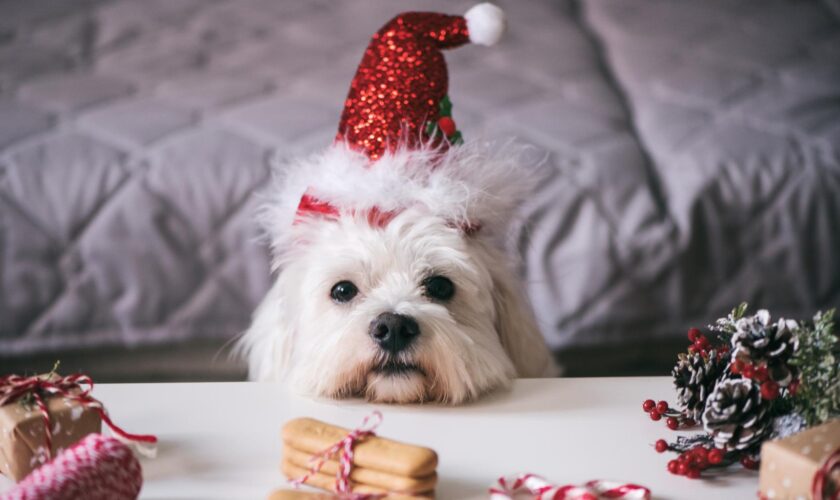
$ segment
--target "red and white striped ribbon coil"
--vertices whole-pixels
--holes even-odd
[[[354,448],[358,441],[370,436],[375,436],[374,430],[382,423],[382,415],[379,411],[375,411],[370,415],[365,417],[360,427],[352,431],[339,441],[323,451],[313,456],[310,460],[314,464],[304,476],[290,481],[293,486],[298,487],[307,481],[312,475],[317,473],[329,459],[338,454],[339,458],[339,465],[336,477],[335,491],[340,498],[356,500],[371,500],[384,497],[386,495],[352,493],[349,478],[353,466]]]
[[[142,475],[141,466],[130,449],[119,440],[99,434],[90,434],[76,444],[60,453],[51,461],[32,472],[10,491],[0,495],[0,500],[133,500],[138,497],[142,484]]]
[[[634,500],[649,500],[651,496],[650,490],[646,487],[635,484],[601,480],[595,480],[589,481],[583,485],[568,485],[556,486],[538,475],[527,473],[500,477],[496,483],[489,488],[490,500],[518,500],[526,497],[535,500],[592,500],[611,499]]]

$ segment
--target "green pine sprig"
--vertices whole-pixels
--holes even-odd
[[[840,365],[837,360],[838,338],[833,329],[834,309],[824,312],[817,313],[813,320],[813,324],[801,324],[796,333],[799,343],[790,363],[799,368],[799,384],[792,399],[794,408],[806,421],[808,425],[815,425],[840,415]]]

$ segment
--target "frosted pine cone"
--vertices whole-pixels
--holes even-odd
[[[680,408],[684,411],[686,416],[700,422],[708,397],[711,393],[718,379],[726,368],[727,362],[719,358],[717,352],[712,349],[706,357],[699,353],[681,355],[677,364],[672,370],[672,374],[677,392],[677,401]]]
[[[759,310],[756,315],[738,320],[736,324],[736,331],[732,336],[732,353],[733,359],[739,359],[747,363],[758,364],[762,363],[766,364],[770,378],[784,388],[796,377],[796,369],[788,363],[798,346],[798,339],[793,333],[798,326],[796,321],[781,319],[776,324],[770,324],[770,316],[767,310]]]
[[[704,429],[712,435],[717,448],[732,450],[743,450],[748,449],[760,443],[769,432],[771,420],[768,413],[768,408],[761,396],[759,387],[750,380],[746,379],[726,379],[717,384],[708,399],[703,416]]]

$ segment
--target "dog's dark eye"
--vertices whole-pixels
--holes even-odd
[[[451,280],[442,276],[433,276],[424,280],[424,286],[426,295],[437,300],[449,300],[454,295],[455,287]]]
[[[331,298],[338,303],[345,303],[350,301],[359,293],[357,288],[351,281],[340,281],[333,286],[330,293]]]

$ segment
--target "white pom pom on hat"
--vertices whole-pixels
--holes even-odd
[[[504,11],[499,7],[493,4],[485,2],[476,5],[469,9],[464,15],[469,33],[469,38],[472,43],[489,46],[497,43],[503,35],[506,29],[506,17]]]

